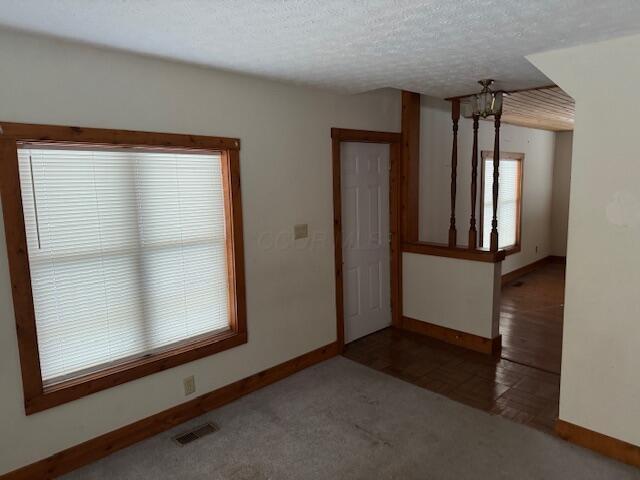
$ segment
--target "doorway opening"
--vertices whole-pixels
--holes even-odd
[[[508,242],[500,247],[503,278],[502,301],[498,300],[500,293],[500,277],[493,277],[493,326],[502,333],[502,352],[489,355],[462,348],[460,340],[472,330],[456,327],[467,324],[437,319],[436,325],[450,327],[446,335],[425,330],[422,335],[400,328],[385,329],[351,342],[343,354],[348,358],[468,405],[553,434],[559,411],[560,369],[564,288],[564,266],[558,257],[566,255],[566,239],[572,132],[541,133],[509,125],[502,134],[510,148],[528,156],[526,163],[506,152],[505,165],[512,169],[498,173],[502,183],[495,203],[502,199],[502,231],[498,237]],[[484,244],[481,229],[489,233],[477,197],[482,184],[493,193],[494,181],[483,173],[480,181],[471,179],[481,173],[485,158],[479,157],[482,149],[494,144],[493,125],[480,125],[477,143],[473,142],[473,119],[460,119],[461,137],[460,152],[456,140],[458,118],[454,104],[403,93],[403,129],[402,178],[416,178],[416,172],[423,172],[420,202],[417,207],[419,222],[407,213],[405,197],[410,191],[403,182],[402,231],[409,230],[408,219],[420,234],[415,244],[405,238],[402,248],[419,247],[404,251],[422,255],[441,256],[468,261],[488,261],[486,250],[474,251]],[[458,296],[450,303],[467,301],[469,297],[459,285],[447,283],[447,287]],[[453,122],[453,144],[443,140],[442,132],[451,128]],[[505,232],[504,220],[510,220],[511,237]],[[504,192],[510,178],[514,180],[512,190]],[[420,117],[427,114],[428,122],[421,126]],[[442,317],[453,309],[436,310]],[[420,157],[420,142],[428,151]],[[469,224],[460,223],[459,218],[469,218]],[[545,148],[529,147],[534,141]],[[521,204],[511,209],[510,201]],[[412,169],[415,162],[421,170]],[[405,266],[411,260],[405,255]],[[418,288],[430,288],[426,283]]]

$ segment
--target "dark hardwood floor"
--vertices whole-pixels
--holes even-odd
[[[560,378],[559,373],[561,350],[562,320],[562,304],[564,285],[564,265],[550,264],[520,278],[503,288],[501,324],[504,345],[502,358],[492,357],[443,343],[425,336],[389,328],[362,338],[347,345],[344,354],[348,358],[471,406],[553,434],[558,412]]]
[[[562,328],[565,276],[565,265],[560,263],[550,263],[504,286],[502,290],[500,329],[502,336],[502,357],[525,365],[560,374],[562,342]]]

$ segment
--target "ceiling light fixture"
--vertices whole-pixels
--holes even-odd
[[[503,92],[500,91],[496,92],[492,91],[491,86],[495,81],[491,79],[485,79],[478,82],[483,87],[481,92],[472,96],[471,99],[471,103],[472,115],[484,118],[495,115],[501,115],[502,109]]]

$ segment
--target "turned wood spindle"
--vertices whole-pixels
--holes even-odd
[[[500,138],[499,138],[501,115],[495,115],[495,136],[493,158],[493,215],[491,224],[492,226],[490,240],[490,251],[494,252],[498,251],[498,228],[497,214],[498,202],[499,182],[498,178],[499,174],[500,146]]]
[[[457,243],[457,237],[455,211],[456,199],[457,167],[458,124],[460,116],[460,99],[455,99],[451,101],[452,107],[453,139],[452,150],[451,173],[451,211],[448,243],[450,247],[455,247]]]
[[[471,185],[471,213],[469,233],[468,248],[474,251],[477,247],[476,209],[477,187],[478,153],[478,137],[479,115],[473,115],[473,139]]]

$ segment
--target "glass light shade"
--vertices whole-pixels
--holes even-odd
[[[502,113],[503,97],[503,92],[498,92],[493,94],[493,102],[492,115],[501,115]]]
[[[469,97],[469,99],[467,99],[461,102],[461,115],[465,118],[470,118],[475,115],[474,108],[474,102],[473,97]]]
[[[500,115],[502,111],[503,96],[502,92],[493,92],[490,87],[494,80],[487,79],[478,82],[484,87],[481,92],[471,97],[471,103],[473,115],[480,116],[484,118],[494,115]]]
[[[479,104],[480,114],[483,118],[491,115],[492,96],[491,92],[483,92],[478,95],[479,99]]]

